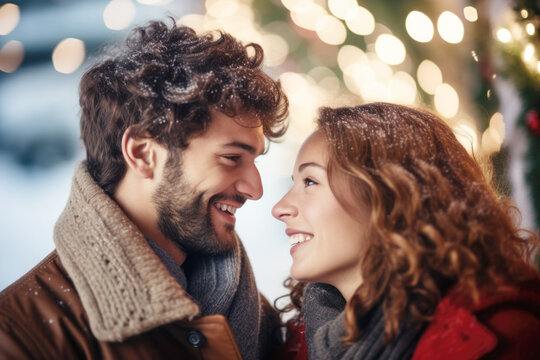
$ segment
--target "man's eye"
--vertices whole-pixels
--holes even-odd
[[[241,156],[239,155],[223,155],[222,158],[223,159],[226,161],[224,162],[231,165],[235,165],[240,162],[241,158]]]
[[[309,178],[305,178],[304,177],[303,182],[305,186],[306,187],[314,185],[317,185],[318,183],[310,178],[308,177]]]

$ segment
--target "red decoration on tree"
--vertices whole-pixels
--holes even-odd
[[[528,128],[532,134],[536,136],[540,136],[540,120],[539,113],[534,110],[530,110],[526,115],[526,123]]]

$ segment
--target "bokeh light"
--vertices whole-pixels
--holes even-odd
[[[355,46],[351,45],[343,45],[338,52],[337,59],[338,64],[342,71],[344,72],[346,68],[350,65],[354,63],[360,62],[367,61],[367,57],[363,50]]]
[[[19,22],[20,18],[20,12],[19,7],[15,4],[10,3],[6,3],[0,7],[0,35],[7,35],[16,27]]]
[[[406,29],[410,37],[415,40],[423,43],[431,41],[433,37],[434,33],[434,29],[433,24],[429,17],[423,13],[419,11],[411,11],[407,16],[405,21]]]
[[[472,6],[466,6],[463,11],[465,19],[469,21],[470,22],[476,22],[478,19],[478,13],[476,8]]]
[[[207,14],[216,18],[226,18],[234,15],[237,10],[239,5],[237,1],[225,0],[206,0],[205,6],[207,10]]]
[[[53,51],[52,58],[53,65],[56,71],[66,74],[72,73],[80,67],[85,57],[85,46],[82,40],[72,38],[68,38],[63,40],[57,45]]]
[[[434,95],[434,104],[437,111],[443,116],[447,118],[452,118],[457,114],[459,107],[459,97],[455,89],[450,85],[446,83],[442,83],[437,89]]]
[[[426,59],[421,62],[418,67],[417,74],[418,83],[423,90],[427,93],[433,95],[441,84],[443,79],[441,70],[435,63],[431,61]]]
[[[174,0],[135,0],[139,3],[145,5],[157,6],[161,6],[166,5],[172,2]]]
[[[392,35],[388,34],[381,34],[377,39],[375,45],[375,49],[378,56],[382,61],[390,65],[396,65],[401,64],[404,60],[406,55],[406,51],[405,47],[401,41],[396,37]]]
[[[529,22],[526,26],[526,30],[528,34],[532,36],[533,35],[535,34],[535,28],[534,24],[530,23]]]
[[[449,11],[444,11],[439,17],[437,23],[437,27],[439,34],[443,40],[449,43],[455,44],[461,42],[463,38],[464,34],[464,27],[461,21],[458,16]]]
[[[501,145],[503,144],[505,136],[505,126],[503,117],[501,113],[497,112],[490,119],[488,128],[484,132],[481,139],[482,151],[487,155],[489,155],[500,151]]]
[[[496,36],[499,41],[504,43],[508,43],[512,38],[511,32],[508,29],[504,28],[499,28],[496,32]]]
[[[530,62],[533,58],[535,53],[535,49],[533,45],[531,44],[527,44],[523,52],[523,58],[525,62]]]
[[[303,1],[295,5],[291,11],[291,18],[296,25],[305,29],[310,30],[316,30],[318,20],[323,16],[328,15],[325,9],[319,5],[308,1]]]
[[[477,132],[473,126],[465,123],[466,122],[461,122],[452,128],[457,139],[461,144],[467,151],[468,153],[472,154],[477,152],[478,142],[478,137]]]
[[[281,36],[274,34],[266,34],[261,37],[261,45],[265,51],[265,55],[264,59],[265,65],[273,67],[281,65],[286,59],[289,52],[289,47],[287,43]]]
[[[124,29],[129,26],[135,17],[135,6],[131,0],[111,0],[106,6],[103,13],[103,19],[106,27],[112,30],[120,30]]]
[[[335,17],[330,15],[326,15],[319,18],[316,25],[316,32],[319,38],[324,42],[331,45],[337,45],[341,44],[345,41],[347,33],[345,27],[342,22]]]
[[[23,60],[24,56],[24,47],[22,43],[15,40],[11,40],[6,43],[0,50],[0,71],[8,73],[11,73],[18,69]]]
[[[415,103],[417,92],[416,85],[414,79],[407,73],[402,71],[398,71],[394,76],[390,82],[389,87],[390,93],[391,91],[392,101],[401,104],[411,105]]]
[[[374,31],[375,27],[375,19],[371,12],[365,8],[360,6],[356,6],[350,10],[345,20],[348,28],[354,33],[360,35],[369,35]]]
[[[349,12],[353,9],[357,7],[357,0],[328,0],[328,7],[331,13],[338,18],[344,20],[348,17]]]

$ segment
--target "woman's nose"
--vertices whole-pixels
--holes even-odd
[[[277,219],[281,221],[286,221],[287,219],[295,217],[298,213],[297,208],[293,205],[289,199],[290,193],[287,193],[281,200],[276,203],[272,209],[272,215]]]

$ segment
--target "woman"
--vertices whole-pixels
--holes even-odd
[[[460,144],[444,122],[430,113],[398,105],[376,103],[351,108],[321,109],[317,129],[305,142],[298,155],[293,174],[293,188],[273,207],[273,216],[287,224],[286,232],[291,241],[292,277],[299,281],[292,291],[293,304],[300,305],[310,359],[476,359],[480,358],[515,359],[540,359],[540,278],[536,270],[525,263],[539,240],[536,235],[517,230],[512,220],[516,210],[505,200],[500,200],[477,163]]]

